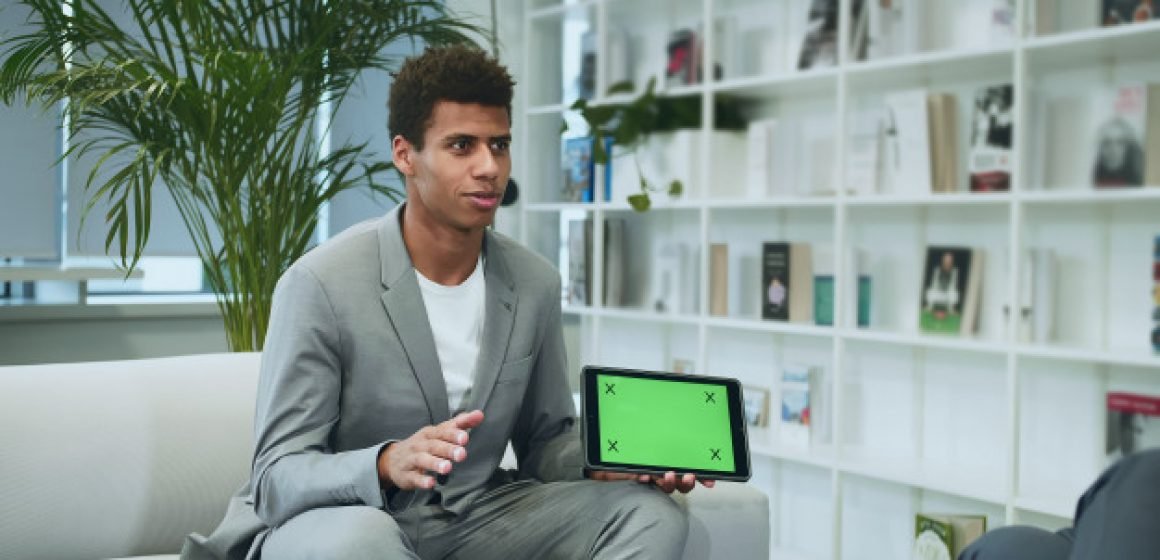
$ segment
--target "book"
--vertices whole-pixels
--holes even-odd
[[[1094,106],[1086,96],[1068,95],[1045,100],[1040,106],[1041,110],[1038,129],[1040,136],[1035,145],[1043,151],[1039,159],[1042,163],[1044,188],[1050,189],[1085,186],[1091,183],[1091,167],[1088,155],[1093,148],[1090,140],[1092,119],[1090,112]]]
[[[811,0],[809,9],[806,29],[798,59],[798,70],[825,67],[837,66],[838,8],[839,0]]]
[[[620,307],[626,305],[627,301],[625,293],[627,288],[626,270],[627,264],[627,252],[626,221],[622,218],[607,218],[604,222],[604,267],[603,304],[607,307]]]
[[[853,325],[858,328],[869,328],[871,323],[872,295],[872,279],[869,268],[868,255],[862,250],[851,248],[846,251],[846,260],[845,273],[853,276],[853,281],[849,286],[850,291],[845,299],[855,304],[846,306],[847,325]]]
[[[914,89],[887,94],[885,98],[886,106],[884,136],[885,170],[894,193],[923,195],[932,192],[929,131],[926,90]]]
[[[810,399],[809,368],[803,365],[789,364],[783,367],[780,386],[780,415],[778,427],[778,435],[781,443],[789,447],[804,448],[808,447],[810,439],[810,424],[812,416],[810,406]]]
[[[968,335],[976,329],[982,278],[983,254],[981,250],[964,247],[942,247],[928,247],[923,272],[919,325],[922,332]]]
[[[848,144],[849,151],[846,164],[845,181],[846,192],[857,195],[869,195],[877,192],[880,172],[880,151],[883,127],[883,116],[881,111],[856,111],[851,114]]]
[[[834,326],[834,303],[836,283],[834,269],[833,252],[830,245],[819,245],[813,248],[814,281],[813,290],[814,301],[813,306],[814,323],[823,326]]]
[[[1019,279],[1019,316],[1016,320],[1016,341],[1022,343],[1034,343],[1044,344],[1054,339],[1055,294],[1058,274],[1055,253],[1049,248],[1032,248],[1024,251],[1021,257],[1023,272]],[[1005,305],[1004,314],[1010,312]]]
[[[728,250],[728,245],[723,243],[712,243],[709,249],[709,314],[713,316],[728,316],[728,267],[729,263]]]
[[[783,366],[781,380],[779,387],[780,409],[777,431],[780,442],[789,447],[804,448],[814,445],[825,445],[832,441],[829,420],[829,387],[821,367],[791,363]]]
[[[569,305],[576,305],[581,306],[590,304],[591,284],[589,263],[591,256],[590,221],[585,219],[568,221],[567,237],[566,266],[561,268],[566,271],[566,277],[564,283],[564,301]]]
[[[695,313],[695,292],[694,275],[689,272],[693,266],[688,245],[680,242],[664,242],[657,245],[654,255],[649,309],[659,313]]]
[[[581,41],[579,73],[576,79],[577,98],[582,99],[590,99],[594,97],[596,88],[597,54],[596,44],[598,40],[598,35],[593,29],[582,34]]]
[[[929,120],[930,153],[932,176],[931,181],[933,192],[956,192],[958,183],[958,151],[957,101],[955,95],[948,93],[929,94],[927,99]]]
[[[921,51],[920,36],[924,4],[923,0],[869,0],[868,26],[869,44],[867,50],[867,58],[874,60],[907,54],[912,54]]]
[[[674,87],[698,83],[697,76],[698,37],[694,30],[686,28],[675,30],[670,36],[666,47],[667,57],[665,72],[665,87]]]
[[[1151,342],[1154,352],[1160,353],[1160,235],[1157,235],[1154,242],[1153,257],[1153,300],[1152,323],[1153,328],[1151,336]]]
[[[591,202],[593,197],[595,164],[592,158],[592,137],[581,137],[579,138],[567,138],[563,140],[561,161],[563,174],[563,185],[562,194],[564,202]]]
[[[1142,450],[1160,448],[1160,396],[1126,392],[1108,392],[1106,399],[1106,434],[1105,445],[1106,461],[1110,464],[1123,457]]]
[[[1009,191],[1011,171],[1013,164],[1012,146],[1013,134],[1013,86],[1009,84],[1000,84],[981,88],[976,92],[972,112],[972,126],[968,170],[970,178],[970,191],[977,192]]]
[[[1101,0],[1100,15],[1100,22],[1102,26],[1110,26],[1147,21],[1160,18],[1160,14],[1153,2],[1146,0]]]
[[[1092,181],[1096,188],[1138,187],[1147,184],[1160,184],[1160,85],[1134,83],[1120,86],[1107,93],[1095,97],[1098,106],[1093,112],[1096,119],[1096,147],[1092,170]]]
[[[812,321],[813,301],[813,271],[809,245],[805,243],[764,243],[762,254],[762,319],[808,323]]]
[[[745,418],[747,425],[756,428],[764,428],[769,426],[770,402],[771,398],[769,389],[745,385],[742,389],[743,405]]]
[[[764,119],[750,122],[746,132],[746,185],[746,197],[753,199],[762,199],[768,197],[770,193],[771,180],[773,175],[774,149],[777,125],[777,119]]]
[[[986,515],[949,514],[939,514],[917,513],[915,520],[915,541],[912,553],[913,560],[952,560],[959,557],[962,551],[974,541],[985,533],[987,528]]]

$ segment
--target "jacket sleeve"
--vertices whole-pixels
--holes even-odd
[[[576,412],[567,380],[567,362],[563,338],[559,297],[560,285],[558,279],[547,299],[548,303],[541,327],[542,337],[523,404],[513,432],[512,443],[519,465],[520,478],[532,478],[544,481],[574,480],[583,478],[583,458],[579,430],[575,423]]]
[[[330,447],[330,436],[339,419],[342,373],[340,354],[341,341],[335,313],[324,287],[310,270],[302,266],[293,266],[283,275],[275,291],[268,332],[262,358],[255,419],[255,451],[251,481],[256,514],[267,525],[273,527],[306,510],[329,506],[362,504],[382,509],[384,500],[377,473],[378,454],[386,442],[366,448],[335,453]]]

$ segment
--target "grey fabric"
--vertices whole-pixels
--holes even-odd
[[[1160,449],[1136,453],[1124,458],[1107,469],[1084,494],[1077,505],[1074,527],[1054,533],[1030,527],[1009,527],[990,531],[960,554],[960,560],[1153,560],[1160,555]]]
[[[311,509],[357,505],[385,508],[376,470],[377,454],[386,443],[408,437],[423,427],[449,419],[446,394],[434,342],[411,261],[403,241],[400,220],[402,205],[378,220],[357,225],[302,257],[283,276],[276,289],[260,374],[255,422],[256,442],[250,493],[243,487],[234,503],[253,507],[235,507],[210,538],[191,537],[184,555],[237,558],[251,536],[259,543],[265,531]],[[509,438],[515,450],[521,477],[549,481],[579,479],[583,473],[578,430],[573,430],[574,406],[565,376],[566,366],[560,319],[560,277],[549,262],[503,236],[489,231],[483,240],[487,286],[484,332],[474,385],[465,408],[482,408],[486,420],[471,432],[466,462],[458,464],[436,495],[428,491],[394,497],[389,505],[394,512],[435,499],[450,512],[464,512],[476,497],[498,484],[494,476]]]
[[[573,481],[544,484],[529,479],[500,486],[476,498],[471,508],[458,515],[438,505],[420,506],[400,515],[398,523],[383,511],[363,506],[314,509],[299,515],[270,532],[262,548],[262,557],[291,560],[385,558],[504,560],[511,558],[566,559],[679,559],[687,530],[687,516],[675,502],[655,488],[632,482]]]
[[[265,558],[292,560],[409,560],[418,560],[407,537],[392,516],[382,510],[366,506],[343,506],[312,509],[295,516],[286,523],[270,532],[262,546],[262,554]]]

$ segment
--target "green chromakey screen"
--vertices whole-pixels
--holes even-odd
[[[735,465],[727,389],[725,385],[598,374],[596,390],[600,412],[599,425],[601,444],[600,461],[607,463],[621,463],[629,465],[663,465],[675,468],[700,469],[714,471],[733,471]]]

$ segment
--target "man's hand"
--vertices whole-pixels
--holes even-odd
[[[675,472],[670,471],[661,476],[603,471],[592,471],[588,477],[594,480],[608,481],[625,480],[635,480],[640,483],[645,484],[652,483],[666,493],[671,493],[675,490],[684,493],[692,491],[698,481],[706,488],[713,488],[715,480],[697,479],[693,474],[686,474],[678,476]]]
[[[462,413],[440,424],[423,428],[408,438],[389,445],[379,454],[377,467],[380,482],[384,489],[395,487],[401,490],[432,489],[437,481],[429,473],[445,475],[451,472],[453,464],[466,460],[466,446],[469,436],[467,431],[481,424],[483,420],[482,410]]]

